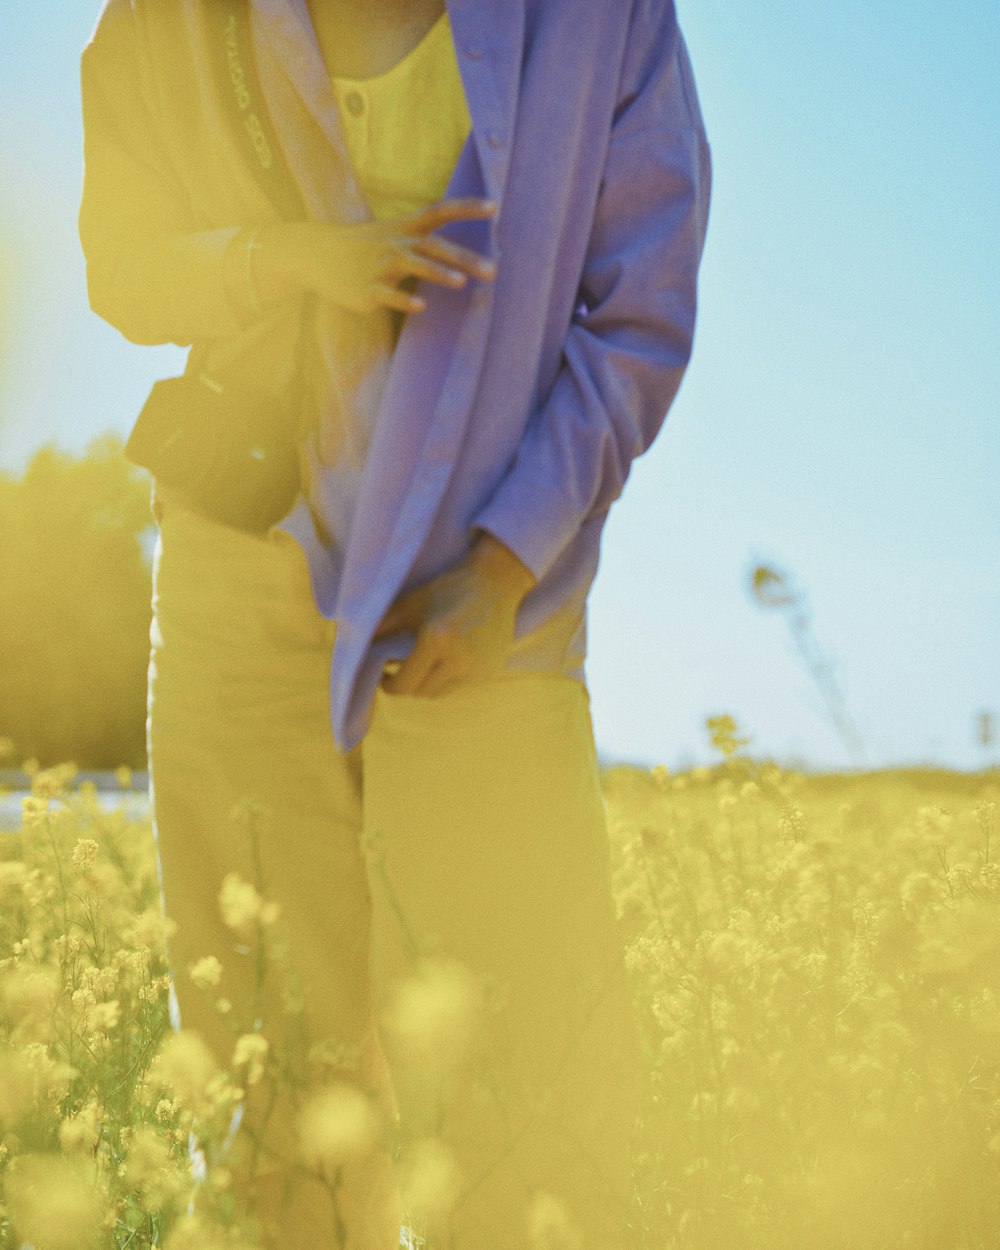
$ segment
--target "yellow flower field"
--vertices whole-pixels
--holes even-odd
[[[997,817],[1000,775],[910,772],[810,777],[744,758],[720,719],[715,724],[720,763],[672,777],[663,769],[608,768],[603,775],[619,912],[645,1052],[648,1085],[635,1155],[632,1239],[636,1250],[990,1250],[1000,1245],[1000,872]],[[20,829],[0,843],[0,1247],[250,1250],[261,1244],[258,1226],[235,1215],[229,1170],[210,1150],[201,1175],[192,1179],[187,1138],[193,1123],[208,1143],[221,1144],[247,1088],[304,1079],[219,992],[224,970],[209,956],[188,972],[233,1025],[233,1061],[223,1072],[196,1035],[171,1031],[153,839],[148,825],[104,809],[70,766],[36,773]],[[381,1130],[373,1107],[352,1087],[322,1079],[316,1064],[300,1120],[303,1165],[335,1175],[338,1160],[371,1148]],[[231,926],[273,959],[281,915],[249,883],[233,879],[219,901]],[[406,1188],[418,1232],[421,1212],[447,1202],[455,1184],[447,1155],[428,1139],[413,1153]],[[533,1224],[539,1250],[564,1250],[560,1211],[539,1210]],[[434,999],[435,1027],[462,1017],[415,981],[413,1003]]]

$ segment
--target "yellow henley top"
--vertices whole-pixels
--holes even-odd
[[[330,76],[338,105],[348,150],[363,193],[377,221],[412,213],[442,197],[472,125],[446,11],[411,52],[386,73],[363,79]]]

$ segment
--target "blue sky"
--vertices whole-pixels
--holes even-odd
[[[1000,213],[1000,30],[994,0],[826,4],[689,2],[679,4],[713,152],[715,179],[694,360],[658,440],[637,463],[606,527],[601,567],[591,597],[588,673],[596,737],[603,757],[678,767],[711,759],[704,719],[732,714],[759,753],[827,769],[851,764],[779,614],[758,608],[747,593],[748,572],[760,561],[786,570],[806,596],[818,645],[832,665],[872,767],[923,762],[972,769],[989,758],[974,742],[974,717],[985,709],[1000,717],[1000,250],[996,236]],[[45,5],[8,5],[0,49],[0,282],[6,314],[0,337],[0,467],[19,469],[37,446],[51,440],[76,450],[104,428],[126,433],[152,381],[182,367],[179,348],[135,348],[88,310],[76,228],[81,171],[78,60],[100,5],[79,0],[49,0]]]

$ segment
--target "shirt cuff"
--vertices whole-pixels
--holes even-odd
[[[485,530],[501,541],[528,567],[540,583],[578,532],[582,519],[574,508],[554,490],[552,482],[531,473],[523,464],[507,477],[486,505],[472,520],[470,531]]]

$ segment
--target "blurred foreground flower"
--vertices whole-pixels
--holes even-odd
[[[415,1221],[433,1227],[444,1223],[456,1204],[461,1191],[461,1174],[451,1151],[440,1139],[431,1137],[419,1139],[408,1145],[401,1164],[401,1189],[406,1208]]]
[[[9,1020],[10,1038],[22,1041],[46,1041],[52,1036],[53,1016],[60,991],[60,977],[56,968],[28,963],[21,963],[0,974],[0,1019]]]
[[[6,1186],[10,1204],[12,1225],[16,1233],[17,1243],[27,1242],[36,1250],[86,1250],[95,1245],[104,1213],[101,1200],[87,1176],[93,1170],[81,1161],[58,1155],[29,1155],[20,1157],[17,1168],[7,1172]]]
[[[579,1235],[563,1202],[553,1195],[545,1192],[539,1192],[533,1200],[528,1215],[530,1243],[534,1250],[579,1250],[581,1243]]]
[[[347,1161],[363,1157],[371,1152],[378,1142],[380,1122],[371,1100],[355,1086],[338,1081],[314,1093],[299,1113],[297,1121],[300,1153],[304,1161],[311,1166],[334,1172]]]
[[[267,1039],[259,1033],[249,1033],[238,1037],[234,1050],[232,1065],[236,1069],[246,1067],[246,1083],[251,1086],[259,1083],[263,1076],[265,1064],[270,1048]]]
[[[125,1177],[128,1185],[138,1191],[140,1205],[145,1212],[152,1212],[167,1206],[187,1187],[189,1177],[183,1174],[172,1157],[169,1146],[159,1131],[151,1124],[141,1124],[135,1127],[129,1146]]]
[[[100,1138],[101,1109],[96,1101],[91,1100],[73,1117],[64,1119],[59,1126],[58,1135],[61,1148],[68,1153],[78,1151],[82,1154],[92,1152],[96,1147]]]
[[[462,1063],[470,1051],[483,1019],[485,1004],[483,992],[470,970],[457,961],[441,959],[423,959],[415,974],[397,986],[385,1022],[396,1044],[407,1059],[430,1070],[450,1069]]]
[[[193,1109],[202,1105],[208,1094],[210,1084],[219,1072],[214,1056],[208,1046],[195,1030],[182,1030],[166,1038],[160,1046],[157,1063],[157,1074],[186,1108]]]
[[[245,880],[237,873],[231,871],[223,880],[219,896],[219,906],[225,924],[240,935],[247,936],[257,922],[266,925],[276,922],[280,914],[280,906],[274,902],[265,902],[255,886]]]

